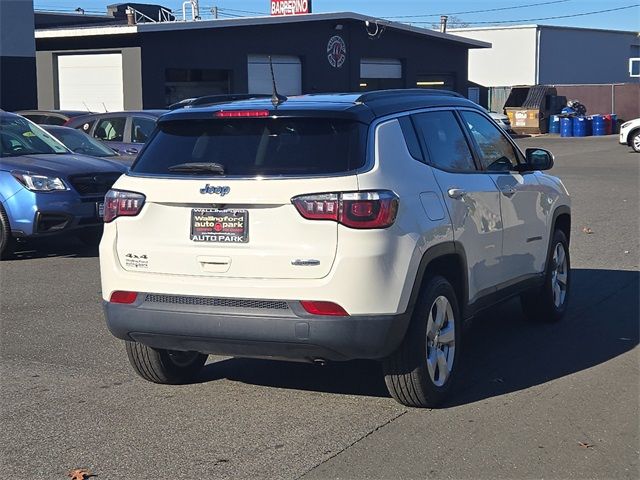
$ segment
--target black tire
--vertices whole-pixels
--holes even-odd
[[[201,370],[207,359],[207,355],[196,352],[185,352],[157,349],[135,342],[126,341],[126,349],[129,360],[136,373],[147,381],[160,384],[182,384],[191,382]]]
[[[521,302],[524,314],[531,320],[552,323],[560,321],[566,312],[571,290],[571,275],[569,245],[565,234],[560,230],[555,230],[547,258],[547,264],[544,284],[542,287],[526,292],[521,295]],[[566,275],[565,290],[560,302],[556,301],[556,297],[554,297],[554,283],[556,278],[563,278],[558,273],[558,266],[556,263],[554,254],[559,244],[565,253],[566,263],[565,269]]]
[[[460,353],[462,324],[458,302],[454,289],[447,279],[441,276],[429,277],[423,288],[412,316],[411,322],[403,340],[397,350],[382,362],[386,385],[391,396],[401,404],[412,407],[436,407],[443,403],[450,392],[455,380]],[[427,325],[430,321],[430,315],[439,310],[435,300],[440,301],[440,297],[445,297],[451,308],[452,316],[442,323],[434,340],[428,336]],[[450,374],[443,379],[439,367],[437,378],[432,378],[429,372],[427,357],[436,353],[439,349],[447,360],[451,359]],[[438,346],[440,331],[445,332],[450,322],[453,326],[453,344]],[[437,370],[433,367],[434,377]]]
[[[77,231],[75,235],[81,242],[87,246],[95,246],[99,245],[103,232],[103,228],[90,228]]]
[[[0,205],[0,259],[6,259],[12,254],[15,247],[15,239],[12,237],[10,225],[7,214],[2,205]]]
[[[630,145],[633,149],[635,152],[640,153],[640,130],[636,130],[630,134]]]

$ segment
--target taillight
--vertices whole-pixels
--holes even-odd
[[[368,192],[348,192],[298,196],[293,198],[292,202],[302,216],[311,220],[332,220],[351,228],[364,229],[387,228],[394,223],[398,208],[398,197],[391,191],[370,191]]]
[[[104,213],[104,222],[107,223],[120,216],[136,216],[141,210],[145,201],[145,196],[138,193],[116,190],[109,190],[105,196]]]
[[[129,291],[113,291],[110,297],[110,303],[126,304],[130,304],[134,303],[137,299],[138,293]]]
[[[218,118],[254,118],[265,117],[269,116],[269,110],[231,110],[227,111],[219,111],[214,114]]]
[[[314,315],[333,316],[349,316],[349,314],[339,305],[332,302],[322,301],[300,301],[301,304],[305,311],[309,313]]]

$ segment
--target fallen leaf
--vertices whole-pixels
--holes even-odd
[[[592,234],[594,233],[592,229],[589,227],[584,227],[582,231],[587,234]]]
[[[587,449],[589,448],[593,448],[593,445],[585,442],[578,442],[578,445],[583,448]]]
[[[92,477],[96,477],[98,475],[93,474],[90,470],[84,468],[80,468],[78,469],[74,469],[69,471],[68,473],[68,477],[69,477],[73,480],[85,480]]]

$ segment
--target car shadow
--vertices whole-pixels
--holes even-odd
[[[85,244],[75,237],[70,235],[47,237],[39,238],[17,243],[12,254],[7,259],[8,261],[15,260],[24,260],[48,258],[54,257],[77,258],[93,258],[98,256],[98,246]]]
[[[639,343],[639,272],[611,270],[573,269],[571,302],[566,316],[561,323],[552,324],[525,319],[517,299],[485,311],[464,333],[459,376],[450,400],[444,407],[466,404],[532,387],[602,364],[634,348]],[[388,397],[380,365],[372,361],[358,361],[339,363],[329,363],[325,366],[279,361],[233,358],[211,363],[204,368],[198,381],[206,382],[224,378],[233,381],[262,386],[339,394],[381,397]]]

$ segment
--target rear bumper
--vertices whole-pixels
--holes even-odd
[[[203,353],[244,357],[275,358],[308,361],[319,359],[331,360],[380,359],[392,353],[400,343],[406,331],[410,319],[407,315],[331,317],[319,316],[306,316],[296,308],[297,302],[289,302],[290,308],[279,313],[269,312],[264,314],[253,309],[242,309],[234,308],[232,312],[224,312],[220,308],[198,305],[161,304],[145,301],[145,295],[141,294],[138,301],[131,305],[126,305],[103,302],[108,327],[113,335],[124,340],[135,341],[152,347],[176,350],[197,351]]]

